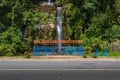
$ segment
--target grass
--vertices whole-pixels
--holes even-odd
[[[102,56],[103,52],[99,52],[98,57],[103,57],[116,58],[120,58],[120,52],[110,52],[109,51],[108,56]],[[94,53],[87,53],[86,56],[89,57],[93,57],[94,55]]]
[[[108,55],[108,57],[116,57],[116,58],[120,57],[120,52],[109,52]]]

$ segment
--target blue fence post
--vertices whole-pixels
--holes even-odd
[[[103,56],[108,56],[108,49],[106,48],[102,55]]]
[[[35,46],[33,46],[33,54],[31,55],[35,56]]]

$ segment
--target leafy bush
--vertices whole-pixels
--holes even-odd
[[[10,52],[8,53],[6,53],[5,56],[14,56],[14,54]]]
[[[55,2],[55,6],[62,6],[62,2],[64,2],[62,0],[58,0]]]
[[[25,52],[24,55],[25,58],[31,58],[31,54],[29,52]]]
[[[91,53],[91,47],[90,46],[86,46],[84,47],[85,53],[86,54]]]
[[[28,47],[25,43],[23,39],[23,36],[21,32],[19,31],[21,30],[14,27],[9,27],[11,28],[7,28],[9,29],[7,30],[0,35],[0,55],[19,55],[20,53],[24,53],[28,48]]]
[[[4,49],[1,45],[0,48],[0,56],[4,55],[3,49],[4,51]]]
[[[120,56],[120,52],[109,52],[108,56],[111,57],[116,57]]]

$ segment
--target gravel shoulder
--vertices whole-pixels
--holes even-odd
[[[8,60],[6,61],[10,60],[8,61],[40,61],[44,60],[42,61],[46,60],[50,61],[48,60],[53,61],[71,61],[69,60],[74,61],[74,60],[77,61],[75,60],[80,61],[120,61],[120,57],[101,57],[95,58],[87,57],[89,58],[84,58],[81,56],[72,56],[66,55],[60,56],[62,55],[59,55],[55,56],[33,56],[30,58],[26,58],[18,56],[10,57],[6,57],[6,56],[4,57],[0,57],[0,61]]]

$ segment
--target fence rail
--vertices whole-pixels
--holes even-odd
[[[52,46],[34,46],[33,51],[33,56],[42,56],[51,55],[55,55],[57,53],[58,49],[58,47]],[[63,46],[62,49],[61,53],[65,55],[77,55],[84,56],[84,48],[80,46],[68,46],[70,47],[66,46]]]

